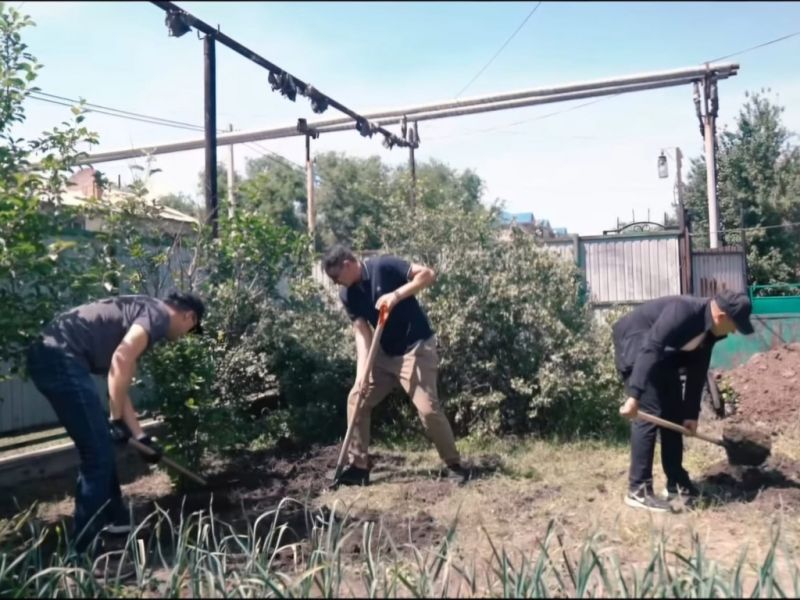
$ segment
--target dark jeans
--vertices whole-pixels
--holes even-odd
[[[631,460],[629,474],[629,489],[634,492],[644,485],[652,491],[652,472],[657,430],[661,440],[661,457],[662,467],[669,482],[684,483],[689,479],[689,475],[682,465],[683,451],[683,435],[657,426],[635,418],[631,424]],[[678,368],[670,364],[659,363],[655,366],[646,384],[645,391],[639,399],[639,406],[641,410],[679,424],[684,421],[683,393]],[[630,373],[623,374],[623,380],[626,385],[626,395],[631,396],[626,384]]]
[[[27,365],[29,373],[38,390],[48,399],[60,421],[75,444],[80,456],[80,465],[75,496],[75,507],[73,540],[78,551],[84,551],[94,538],[99,530],[109,522],[124,515],[125,511],[117,475],[114,449],[109,431],[108,420],[95,384],[88,369],[59,349],[46,346],[37,341],[29,348]]]

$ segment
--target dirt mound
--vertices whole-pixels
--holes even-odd
[[[341,505],[333,516],[329,505],[313,510],[310,503],[329,487],[338,456],[339,446],[318,446],[303,452],[273,452],[248,453],[229,461],[218,461],[201,469],[209,486],[189,488],[178,494],[165,472],[126,474],[136,476],[135,480],[123,486],[123,492],[133,510],[136,522],[143,523],[157,508],[169,514],[171,520],[150,518],[146,523],[146,530],[160,529],[164,532],[180,520],[178,516],[203,511],[240,532],[255,526],[258,518],[267,513],[258,523],[256,534],[263,536],[273,525],[286,526],[280,544],[309,543],[314,530],[333,521],[345,527],[346,538],[341,542],[344,554],[358,554],[363,551],[365,527],[369,523],[369,544],[374,550],[412,543],[421,548],[438,542],[447,530],[425,511],[405,514],[356,513],[340,514]],[[51,523],[64,519],[70,522],[74,504],[70,494],[74,487],[74,475],[47,482],[51,496],[62,500],[39,512],[39,519]],[[411,492],[431,499],[445,497],[455,488],[453,482],[423,478],[418,473]],[[0,514],[13,515],[43,492],[43,482],[36,481],[13,491],[20,504],[0,501]],[[381,471],[403,472],[406,461],[402,454],[375,454],[371,459]],[[291,560],[291,551],[287,549],[285,560]]]
[[[771,451],[771,438],[769,432],[763,429],[756,428],[743,423],[733,423],[725,426],[722,435],[729,462],[735,465],[759,466],[767,459]]]
[[[800,403],[796,402],[800,394],[800,344],[794,343],[765,352],[753,355],[747,363],[722,374],[722,381],[733,389],[737,397],[735,414],[730,419],[734,422],[748,422],[764,425],[775,433],[782,431],[785,427],[796,420],[800,411]]]
[[[736,466],[722,461],[710,467],[698,482],[705,494],[718,501],[751,501],[773,505],[788,504],[800,507],[800,463],[783,455],[772,455],[761,467]]]

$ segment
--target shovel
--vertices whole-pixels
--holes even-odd
[[[746,439],[740,440],[720,439],[698,432],[694,432],[680,425],[638,410],[637,417],[642,420],[677,432],[687,437],[694,437],[725,448],[729,463],[736,465],[757,466],[763,463],[769,456],[771,449],[755,441]]]
[[[355,424],[364,405],[365,397],[363,393],[364,384],[359,392],[359,398],[352,418],[346,432],[338,458],[336,468],[333,479],[332,488],[337,487],[341,474],[343,470],[345,457],[347,453],[354,429]],[[380,339],[389,312],[384,304],[380,310],[377,324],[367,358],[363,376],[363,383],[368,384],[372,369],[377,353]]]
[[[193,480],[203,486],[207,486],[207,481],[203,478],[184,467],[167,456],[162,454],[162,456],[159,462]],[[131,437],[128,441],[129,445],[133,446],[138,451],[144,454],[154,455],[156,452],[148,446]]]

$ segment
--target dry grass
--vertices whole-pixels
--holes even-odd
[[[607,549],[617,553],[623,562],[635,563],[639,557],[649,555],[655,542],[665,535],[671,551],[687,552],[695,535],[703,545],[710,559],[731,566],[745,545],[753,557],[762,556],[770,546],[773,526],[780,524],[786,551],[797,552],[800,506],[788,503],[777,507],[757,501],[730,503],[685,510],[677,514],[654,514],[629,508],[621,502],[627,485],[628,447],[589,442],[556,444],[535,439],[512,443],[499,441],[489,447],[464,445],[466,457],[488,451],[500,455],[503,466],[499,472],[463,486],[414,478],[414,473],[438,469],[438,459],[434,451],[404,453],[408,461],[401,476],[383,482],[376,472],[375,483],[367,488],[344,488],[317,498],[319,506],[337,500],[357,511],[409,514],[424,510],[446,525],[457,519],[456,555],[489,559],[491,552],[487,537],[510,550],[533,551],[550,521],[554,520],[566,546],[577,551],[587,537],[597,533]],[[722,449],[698,440],[687,440],[684,465],[695,478],[726,456]],[[800,457],[800,426],[775,440],[774,451],[795,458]],[[663,490],[666,482],[660,468],[660,457],[657,449],[654,472],[656,491]],[[703,425],[708,433],[719,433],[722,425],[713,421]]]
[[[656,515],[626,507],[622,501],[627,481],[629,446],[597,442],[558,443],[542,439],[484,441],[462,440],[460,446],[464,457],[480,465],[494,464],[497,469],[463,486],[434,477],[441,464],[434,451],[374,449],[381,455],[373,473],[373,484],[365,488],[345,488],[324,492],[312,500],[315,508],[322,510],[336,506],[338,511],[394,517],[426,513],[445,528],[457,522],[450,552],[453,562],[483,575],[496,568],[498,552],[507,551],[510,557],[531,559],[539,553],[548,529],[555,534],[550,546],[561,566],[586,553],[587,540],[593,540],[601,555],[620,564],[622,571],[645,572],[652,557],[662,551],[671,556],[693,556],[701,547],[703,555],[702,564],[716,564],[725,569],[734,569],[742,553],[746,551],[741,580],[747,590],[753,590],[764,561],[773,546],[775,531],[780,530],[779,558],[770,569],[776,576],[797,583],[796,558],[799,549],[800,501],[797,494],[786,494],[785,501],[780,489],[749,502],[716,503],[674,514]],[[686,440],[685,466],[696,479],[726,456],[722,449],[698,440]],[[800,425],[789,429],[774,439],[773,452],[800,459]],[[40,505],[38,515],[50,523],[72,511],[69,499]],[[152,490],[165,487],[164,473],[150,475],[124,487],[129,495],[147,488],[141,481],[152,479]],[[363,567],[356,563],[345,565],[346,588],[356,595]],[[395,531],[393,540],[398,546],[411,543],[418,547],[421,539]],[[654,470],[656,491],[662,490],[665,483],[657,450]],[[387,567],[420,574],[421,570],[406,558]],[[721,433],[722,423],[706,420],[702,429],[717,436]]]

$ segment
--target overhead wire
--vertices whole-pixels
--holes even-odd
[[[87,106],[86,112],[90,112],[110,116],[157,125],[161,125],[181,129],[195,131],[202,131],[202,128],[196,128],[192,126],[155,120],[148,118],[141,118],[136,116],[120,114],[97,108],[91,108]],[[29,97],[36,100],[67,107],[74,107],[80,103],[76,101],[71,103],[38,96],[32,93]]]
[[[86,107],[99,109],[134,117],[141,119],[146,119],[163,123],[183,126],[188,128],[197,129],[203,129],[202,126],[175,120],[152,116],[134,112],[92,103],[84,101],[83,103]],[[58,95],[52,94],[40,90],[32,93],[35,96],[43,96],[54,99],[70,102],[76,105],[82,101]]]
[[[205,131],[202,126],[180,121],[158,117],[88,102],[46,92],[39,91],[31,93],[29,98],[62,106],[73,107],[82,103],[86,111],[135,121],[193,131]],[[252,144],[244,144],[257,153],[272,159],[279,164],[293,168],[305,170],[303,166],[253,141]],[[230,131],[218,129],[217,133],[230,133]]]
[[[489,60],[463,88],[456,94],[455,99],[459,98],[480,76],[492,63],[519,32],[538,9],[543,1],[539,1],[523,20],[520,24]]]

